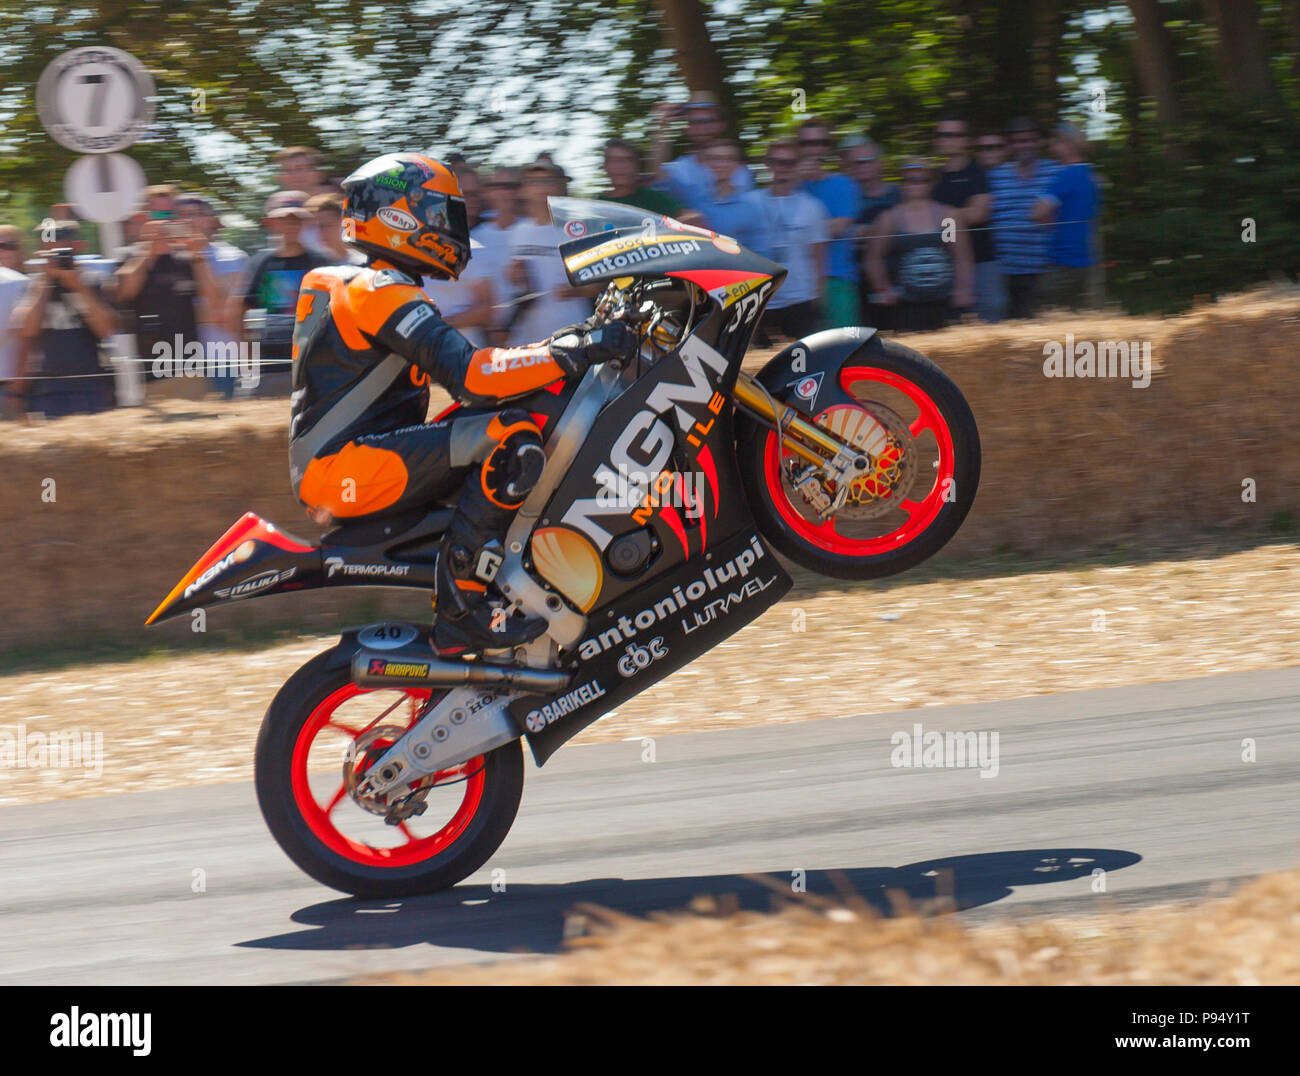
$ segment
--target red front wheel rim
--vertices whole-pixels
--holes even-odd
[[[799,537],[829,553],[857,558],[875,556],[898,550],[918,538],[934,521],[948,499],[955,471],[955,453],[950,428],[938,406],[918,385],[894,372],[876,367],[855,366],[843,368],[840,373],[840,386],[851,397],[850,385],[863,382],[874,382],[893,388],[907,398],[917,408],[917,417],[908,424],[908,431],[915,439],[929,430],[935,439],[938,455],[933,484],[922,496],[905,498],[897,506],[906,513],[905,521],[888,533],[866,538],[857,538],[839,533],[834,516],[824,522],[815,522],[805,517],[791,502],[783,483],[777,433],[770,430],[764,441],[764,471],[770,497],[780,517]]]
[[[291,782],[295,806],[312,833],[330,850],[352,862],[366,866],[394,869],[421,863],[447,850],[462,836],[480,807],[485,784],[484,759],[481,755],[446,773],[449,779],[463,772],[466,779],[430,790],[426,814],[389,828],[378,815],[369,814],[349,799],[342,779],[341,762],[349,739],[363,732],[365,727],[354,718],[347,720],[337,717],[341,706],[357,697],[379,693],[349,683],[331,693],[315,707],[297,735],[291,760]],[[328,728],[335,734],[326,748],[339,744],[339,768],[328,782],[323,781],[324,771],[314,774],[318,788],[314,792],[308,759],[313,747]],[[355,828],[375,828],[374,823],[397,836],[391,847],[373,843],[341,829],[340,812],[348,810]],[[410,727],[420,706],[429,700],[429,690],[407,690]],[[459,803],[440,827],[434,820],[440,811],[444,819],[459,790]],[[319,789],[326,785],[334,791],[321,797]]]

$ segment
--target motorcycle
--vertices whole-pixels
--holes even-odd
[[[975,420],[959,389],[933,362],[866,327],[817,332],[786,347],[753,376],[741,370],[755,327],[787,271],[723,235],[617,204],[552,197],[551,218],[563,237],[559,250],[572,285],[604,285],[594,317],[623,320],[638,333],[639,355],[591,367],[580,380],[556,382],[520,400],[542,429],[548,459],[542,477],[509,526],[494,582],[512,607],[545,619],[546,633],[526,646],[448,660],[433,651],[431,624],[393,621],[346,629],[335,646],[307,662],[284,684],[269,706],[255,746],[255,788],[261,811],[277,843],[302,870],[326,885],[357,896],[402,897],[451,887],[484,865],[512,828],[524,786],[523,740],[539,767],[579,731],[752,622],[786,593],[793,581],[775,553],[826,577],[873,579],[904,571],[936,553],[960,527],[976,495],[981,450]],[[344,522],[312,545],[250,512],[229,529],[182,578],[147,623],[221,603],[315,588],[370,586],[434,589],[437,551],[452,510],[431,509]]]

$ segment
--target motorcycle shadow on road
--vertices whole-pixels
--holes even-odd
[[[859,868],[641,879],[602,878],[555,885],[511,883],[501,892],[488,885],[467,884],[433,896],[388,900],[346,898],[308,905],[290,917],[307,929],[237,943],[242,947],[310,951],[401,948],[422,945],[506,953],[551,953],[562,949],[565,939],[585,933],[589,905],[630,916],[676,911],[712,897],[710,907],[766,912],[792,901],[863,901],[884,916],[969,909],[998,902],[1018,888],[1092,878],[1087,890],[1044,892],[1045,899],[1083,898],[1099,890],[1095,879],[1140,862],[1141,856],[1130,851],[1090,848],[1056,848],[1006,851],[948,857],[889,868]]]

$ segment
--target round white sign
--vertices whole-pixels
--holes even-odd
[[[145,173],[138,163],[125,154],[112,154],[81,157],[70,166],[64,177],[64,191],[66,200],[73,204],[81,218],[100,223],[109,223],[122,220],[132,213],[146,184]]]
[[[64,147],[83,153],[109,153],[127,147],[135,141],[152,120],[154,112],[154,82],[141,63],[128,53],[109,47],[84,47],[65,52],[47,66],[38,80],[37,99],[38,114],[47,132]]]

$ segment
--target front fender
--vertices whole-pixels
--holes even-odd
[[[821,331],[793,342],[764,365],[755,378],[776,398],[811,417],[835,403],[857,403],[840,384],[839,371],[851,357],[860,358],[881,345],[874,328],[848,327]]]

